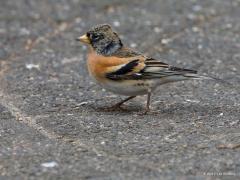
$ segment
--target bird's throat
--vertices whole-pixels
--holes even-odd
[[[122,47],[122,44],[121,43],[112,41],[113,42],[109,42],[108,44],[101,45],[97,45],[95,48],[95,49],[97,52],[97,53],[105,56],[109,56],[113,54]]]

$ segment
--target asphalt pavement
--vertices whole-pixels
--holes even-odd
[[[120,179],[199,179],[240,179],[240,68],[240,0],[181,0],[130,0],[100,0],[63,0],[59,1],[49,0],[0,0],[0,179]],[[197,69],[200,74],[205,74],[222,79],[232,85],[216,81],[192,81],[163,85],[155,93],[152,100],[152,112],[140,117],[139,112],[144,108],[146,96],[138,97],[125,105],[125,111],[103,111],[102,107],[109,106],[124,98],[106,91],[92,81],[86,69],[86,47],[74,40],[93,26],[101,23],[109,23],[120,35],[125,44],[155,58],[161,58],[164,62],[181,67]]]

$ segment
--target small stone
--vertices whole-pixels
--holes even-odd
[[[199,44],[198,47],[198,48],[200,51],[203,47],[203,45]]]
[[[58,166],[58,163],[54,161],[49,162],[43,163],[42,162],[41,166],[47,168],[52,168]]]
[[[79,17],[77,17],[76,19],[75,17],[75,22],[78,23],[79,23],[83,20]]]
[[[232,28],[232,24],[230,23],[229,22],[226,26],[227,29],[231,29]]]
[[[187,15],[187,18],[190,20],[195,20],[196,19],[196,15],[195,15],[191,13]]]
[[[80,58],[78,57],[74,57],[70,58],[63,58],[62,62],[61,60],[62,64],[64,64],[73,63],[79,61]]]
[[[25,28],[21,28],[20,31],[20,35],[25,36],[26,34],[26,36],[30,34],[30,31],[29,30]]]
[[[158,27],[154,27],[154,32],[156,33],[160,33],[162,30]]]
[[[138,45],[136,43],[132,43],[131,42],[130,47],[134,48]]]
[[[165,45],[169,43],[171,40],[169,39],[163,39],[162,38],[161,43]]]
[[[201,30],[197,27],[192,27],[192,31],[195,32],[199,32]]]
[[[186,99],[185,101],[195,103],[199,103],[201,101],[197,100]]]
[[[65,22],[64,22],[60,24],[58,28],[59,32],[60,30],[61,32],[66,30],[68,26],[69,25]]]
[[[237,69],[234,65],[232,68],[231,66],[232,71],[237,71]]]
[[[25,67],[30,70],[33,69],[40,69],[40,68],[39,64],[26,64]]]
[[[114,21],[113,24],[113,26],[118,27],[120,26],[120,22],[118,21]]]
[[[77,105],[82,106],[87,104],[89,103],[85,101],[80,103]]]

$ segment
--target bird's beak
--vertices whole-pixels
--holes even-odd
[[[85,34],[81,36],[76,39],[78,41],[80,41],[87,44],[90,44],[90,41],[86,34]]]

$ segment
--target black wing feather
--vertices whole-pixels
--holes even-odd
[[[140,53],[128,48],[123,47],[111,55],[121,58],[127,58],[141,55],[146,58],[145,63],[146,67],[138,72],[132,72],[132,71],[139,63],[139,59],[134,60],[125,65],[116,71],[107,74],[106,77],[112,80],[137,80],[148,79],[161,78],[169,76],[176,76],[174,75],[184,76],[194,74],[192,75],[197,74],[197,71],[188,69],[180,68],[168,65],[168,64],[156,59],[144,56]]]
[[[137,59],[135,60],[134,60],[125,65],[116,71],[114,72],[108,73],[107,72],[106,77],[112,80],[119,80],[123,79],[124,76],[129,76],[126,74],[132,72],[132,71],[134,68],[135,67],[138,65],[139,60]]]
[[[190,73],[197,74],[197,71],[195,70],[180,68],[172,66],[171,65],[168,69],[168,70],[173,71],[182,72],[186,73]]]

